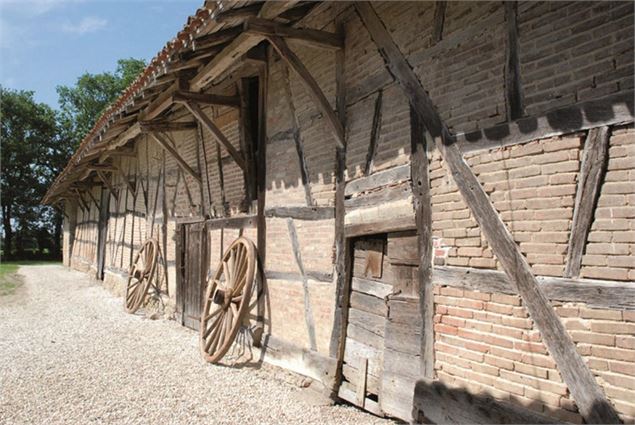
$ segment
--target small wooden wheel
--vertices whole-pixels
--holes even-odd
[[[158,249],[158,242],[154,239],[148,239],[141,247],[137,253],[131,266],[129,274],[124,302],[124,307],[127,312],[132,314],[136,312],[143,303],[153,280],[155,277]]]
[[[200,333],[200,343],[203,356],[207,362],[217,363],[230,348],[241,326],[242,321],[248,310],[251,297],[256,266],[256,249],[253,243],[244,237],[240,237],[234,241],[224,254],[213,277],[207,283],[205,302],[201,318]]]

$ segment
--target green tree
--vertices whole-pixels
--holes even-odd
[[[0,86],[0,155],[2,162],[2,172],[0,178],[2,220],[5,256],[11,256],[14,238],[18,252],[22,251],[22,243],[26,235],[36,226],[41,225],[41,213],[43,208],[39,204],[49,182],[47,178],[49,174],[47,160],[48,148],[56,137],[56,124],[54,111],[46,104],[38,103],[33,99],[33,92],[6,89]]]
[[[60,113],[59,120],[63,137],[67,139],[74,149],[90,130],[101,114],[139,74],[145,68],[145,62],[136,58],[119,59],[117,67],[114,73],[105,72],[98,74],[85,73],[77,79],[75,86],[58,86],[57,90],[59,97]]]

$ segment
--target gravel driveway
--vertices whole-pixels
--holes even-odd
[[[311,403],[302,395],[309,390],[299,388],[297,377],[265,364],[261,369],[214,366],[203,362],[198,351],[197,334],[171,321],[161,320],[154,321],[124,313],[121,299],[114,297],[83,274],[58,266],[27,266],[20,269],[26,283],[13,295],[0,298],[0,424],[115,423],[181,424],[214,423],[387,423],[380,419],[349,406]]]

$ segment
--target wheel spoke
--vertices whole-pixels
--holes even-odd
[[[222,307],[219,306],[219,307],[215,309],[212,313],[207,314],[203,319],[203,322],[206,323],[212,318],[219,314],[219,313],[223,311]]]
[[[207,338],[212,330],[216,327],[219,321],[223,316],[222,314],[218,316],[206,330],[203,336],[203,339],[207,339]],[[221,312],[224,310],[221,308],[219,308],[219,312]]]

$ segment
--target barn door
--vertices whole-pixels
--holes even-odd
[[[202,309],[206,278],[209,260],[207,256],[205,223],[200,223],[184,224],[181,230],[182,236],[181,244],[180,263],[181,284],[179,286],[180,297],[179,298],[182,304],[182,324],[187,327],[197,330],[199,329],[200,319]]]
[[[374,236],[353,241],[353,257],[351,289],[342,372],[342,383],[339,390],[339,396],[348,401],[376,414],[381,414],[379,402],[383,364],[385,327],[388,312],[385,300],[393,291],[392,285],[387,281],[384,268],[386,245],[386,237]]]
[[[104,275],[105,256],[107,235],[107,226],[109,218],[109,211],[110,191],[106,188],[102,188],[101,195],[101,199],[99,212],[98,231],[97,260],[97,269],[96,278],[103,281]]]

